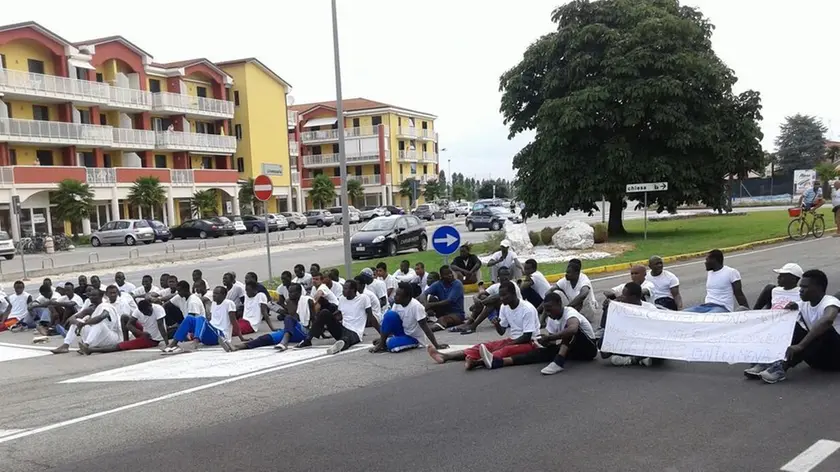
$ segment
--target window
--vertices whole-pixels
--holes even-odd
[[[17,165],[17,161],[16,150],[14,149],[10,149],[9,152],[10,161],[10,165]]]
[[[4,54],[0,54],[0,68],[6,69],[5,55]]]
[[[376,175],[380,174],[380,166],[379,164],[375,164],[374,167],[374,172],[372,172]]]
[[[36,158],[41,166],[50,166],[54,165],[53,159],[53,155],[52,151],[48,150],[36,150]]]
[[[234,102],[235,106],[239,106],[240,104],[240,100],[239,93],[240,92],[235,90],[233,94]]]
[[[32,105],[33,113],[33,119],[41,121],[49,121],[49,108],[46,106],[36,105]]]
[[[337,154],[340,152],[339,145],[337,144],[333,144],[332,147],[332,153]]]
[[[358,176],[362,176],[362,166],[356,166],[355,169],[355,175]]]
[[[410,174],[415,175],[417,172],[417,167],[416,163],[411,163],[410,166]]]
[[[206,98],[207,96],[207,91],[206,87],[197,86],[196,89],[196,93],[198,97]]]
[[[115,229],[116,223],[118,222],[113,222],[113,221],[107,223],[101,227],[100,227],[99,231],[109,231]]]
[[[401,126],[402,125],[402,121],[401,117],[398,117],[398,126]]]
[[[337,177],[340,177],[340,167],[336,167],[332,170],[334,170],[333,175]]]
[[[30,73],[45,74],[44,62],[42,61],[32,59],[28,59],[28,70]]]
[[[150,92],[154,93],[158,93],[161,92],[161,84],[160,80],[156,79],[149,79],[149,86]]]
[[[423,175],[428,174],[428,169],[427,165],[424,165],[423,168]]]
[[[427,143],[424,142],[422,145],[422,150],[424,153],[427,152]]]
[[[130,225],[130,222],[126,221],[117,221],[115,227],[115,229],[120,230],[124,230],[129,229]]]
[[[104,154],[103,159],[104,167],[109,168],[113,167],[112,159],[110,155],[111,154]]]
[[[105,114],[100,114],[99,117],[99,123],[104,126],[107,125],[107,115]]]
[[[77,68],[79,67],[75,68],[76,72],[76,78],[79,80],[88,80],[88,77],[87,70],[83,68]]]
[[[372,124],[373,126],[377,126],[381,124],[382,122],[382,117],[380,116],[373,116],[372,119]]]
[[[90,111],[86,110],[79,110],[80,118],[80,122],[84,124],[92,124]]]
[[[202,167],[205,169],[213,169],[213,159],[210,157],[205,156],[203,157],[202,158]]]
[[[352,121],[353,127],[355,128],[359,128],[360,126],[360,119],[358,118],[354,118]]]
[[[83,152],[82,155],[82,160],[83,166],[88,167],[94,167],[96,166],[94,154],[91,152]]]
[[[320,145],[317,145],[312,147],[312,154],[315,155],[321,155],[322,153],[322,149]]]
[[[244,158],[242,157],[238,157],[237,160],[237,168],[238,172],[242,173],[245,172],[245,167]]]
[[[155,168],[167,168],[167,160],[166,155],[156,155],[155,154],[154,159]]]
[[[96,73],[96,81],[102,83],[104,82],[104,77],[102,73]]]
[[[405,150],[405,142],[403,141],[398,141],[398,150],[401,151]]]
[[[428,128],[428,123],[426,121],[422,121],[424,122],[421,122],[421,126],[423,130],[429,129]]]
[[[241,140],[243,135],[242,128],[243,127],[239,124],[236,124],[235,127],[235,135],[237,140]]]
[[[410,151],[411,150],[415,150],[416,148],[416,144],[414,140],[411,140],[409,144]]]

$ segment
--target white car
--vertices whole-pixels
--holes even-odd
[[[467,216],[470,212],[472,208],[472,204],[469,202],[463,202],[457,204],[454,212],[455,216]]]
[[[6,231],[0,231],[0,256],[4,256],[6,260],[10,260],[14,258],[15,253],[15,249],[14,242],[10,236]]]
[[[232,221],[237,234],[243,234],[247,232],[247,229],[241,216],[232,215],[228,215],[227,218]]]

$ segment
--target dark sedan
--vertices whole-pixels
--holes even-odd
[[[509,220],[514,223],[521,223],[521,216],[510,213],[505,207],[497,207],[493,206],[480,208],[473,211],[466,217],[465,226],[470,231],[475,231],[475,229],[484,228],[494,231],[499,231],[504,227],[504,223]]]
[[[392,215],[401,215],[405,214],[405,210],[400,207],[395,206],[391,205],[387,205],[383,207],[388,210],[388,212]]]
[[[424,225],[419,219],[412,215],[394,215],[373,219],[350,238],[352,259],[359,259],[364,257],[387,256],[395,256],[398,252],[416,248],[420,251],[425,251],[428,244],[428,239]]]
[[[236,234],[236,229],[233,221],[226,217],[222,216],[208,218],[207,220],[216,225],[224,229],[227,235],[232,235]]]
[[[172,234],[169,228],[163,223],[159,221],[155,220],[147,220],[150,227],[154,230],[155,234],[155,240],[158,241],[166,242],[170,239],[172,239]]]
[[[251,215],[243,215],[242,219],[248,232],[257,233],[265,233],[265,220],[263,217],[259,217]],[[269,220],[269,231],[272,232],[277,230],[276,220]]]
[[[228,234],[228,229],[213,221],[209,220],[186,220],[179,226],[171,228],[172,237],[181,239],[196,238],[205,239],[209,237],[217,238]]]

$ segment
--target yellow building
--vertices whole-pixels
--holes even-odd
[[[361,181],[364,192],[364,201],[351,203],[360,206],[390,205],[410,207],[410,198],[400,194],[401,184],[408,179],[416,180],[418,201],[423,203],[423,184],[438,177],[438,137],[433,123],[437,116],[362,98],[343,100],[346,152],[349,178]],[[327,174],[339,186],[338,124],[336,101],[295,105],[288,108],[297,114],[296,120],[290,123],[290,141],[300,178],[300,185],[293,185],[307,209],[314,208],[307,195],[313,179],[317,174]]]

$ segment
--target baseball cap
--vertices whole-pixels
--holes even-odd
[[[774,269],[774,272],[781,274],[789,274],[794,276],[798,278],[801,278],[803,274],[803,270],[798,264],[792,263],[785,263],[782,267],[778,269]]]
[[[509,248],[510,246],[510,244],[509,240],[504,239],[506,240],[502,240],[500,244],[500,247]]]

